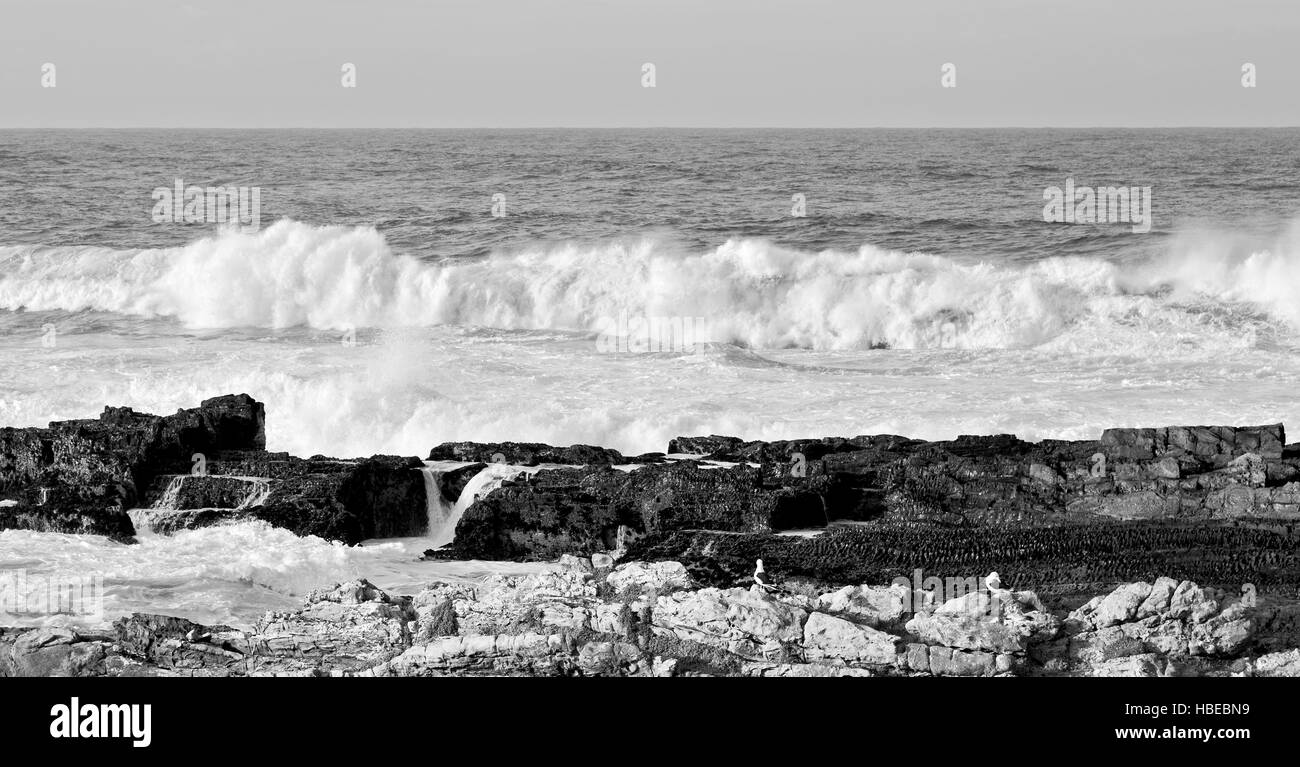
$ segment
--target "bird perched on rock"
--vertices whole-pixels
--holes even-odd
[[[988,611],[992,618],[1002,621],[1005,604],[1010,598],[1010,592],[1002,588],[1000,577],[997,572],[993,571],[986,577],[985,581],[989,594]]]
[[[761,559],[756,559],[756,568],[753,575],[753,579],[758,586],[769,591],[775,588],[770,578],[767,574],[764,569],[763,563]]]

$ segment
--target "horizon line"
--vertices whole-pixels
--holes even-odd
[[[689,130],[728,131],[818,131],[893,130],[945,130],[960,131],[1005,130],[1047,131],[1056,130],[1278,130],[1299,129],[1300,125],[1070,125],[1048,126],[1016,125],[964,126],[922,125],[892,126],[727,126],[705,125],[619,126],[600,125],[592,126],[566,126],[550,125],[528,126],[200,126],[194,125],[172,126],[144,125],[116,126],[0,126],[0,131],[148,130],[167,131],[225,130],[230,131],[304,131],[308,130],[335,131],[533,131],[547,130],[566,131],[598,130],[621,131],[646,130],[680,131]]]

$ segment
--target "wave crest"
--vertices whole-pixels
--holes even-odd
[[[1245,305],[1269,322],[1300,326],[1300,304],[1293,298],[1300,283],[1299,238],[1289,237],[1277,249],[1239,253],[1210,238],[1186,245],[1162,261],[1126,266],[1092,258],[1054,257],[1019,265],[974,263],[919,253],[902,253],[865,245],[855,252],[796,250],[758,239],[733,239],[708,252],[691,252],[652,238],[589,245],[565,244],[484,258],[425,262],[394,252],[373,227],[314,226],[284,219],[255,234],[226,230],[179,248],[143,249],[0,247],[0,309],[97,310],[146,317],[168,317],[194,328],[306,326],[325,330],[450,325],[598,333],[619,316],[695,318],[707,328],[707,340],[752,348],[862,349],[883,346],[898,348],[1027,348],[1047,343],[1088,344],[1098,325],[1204,328],[1206,316],[1227,317],[1222,305]]]

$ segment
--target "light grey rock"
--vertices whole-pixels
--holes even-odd
[[[1138,608],[1135,618],[1139,620],[1168,612],[1171,599],[1179,584],[1177,580],[1163,576],[1158,578],[1152,586],[1147,597]]]
[[[1163,657],[1157,654],[1150,653],[1110,659],[1098,662],[1092,668],[1091,675],[1095,677],[1157,677],[1163,675],[1164,663]]]
[[[634,562],[619,565],[605,577],[606,582],[617,593],[633,590],[640,592],[651,590],[658,592],[692,588],[693,582],[682,563],[671,561],[650,563]]]
[[[859,586],[846,586],[836,591],[821,595],[816,601],[816,609],[841,616],[854,621],[875,627],[896,624],[911,608],[911,590],[906,586],[892,585],[887,587]]]
[[[855,624],[849,621],[820,612],[813,612],[804,624],[803,643],[806,658],[810,661],[833,659],[849,662],[867,663],[880,665],[895,664],[899,638],[867,626]]]
[[[930,649],[928,645],[917,643],[912,643],[907,645],[907,665],[910,671],[930,673]]]
[[[1121,586],[1110,593],[1099,603],[1091,617],[1092,624],[1097,628],[1105,628],[1132,620],[1137,614],[1140,607],[1150,594],[1152,589],[1152,583],[1138,582]]]
[[[799,677],[803,678],[816,677],[868,677],[873,675],[872,671],[866,669],[819,663],[790,664],[754,663],[745,663],[741,672],[743,676],[758,677]]]
[[[1291,649],[1285,651],[1269,653],[1256,658],[1253,664],[1253,672],[1255,676],[1272,677],[1300,677],[1300,649]]]
[[[652,624],[654,632],[718,647],[744,658],[766,660],[768,655],[783,652],[786,647],[798,645],[803,637],[803,627],[809,613],[803,608],[780,600],[759,590],[706,588],[695,591],[684,591],[658,597],[652,612]]]

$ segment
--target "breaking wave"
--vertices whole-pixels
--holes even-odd
[[[1123,334],[1136,327],[1175,334],[1225,330],[1254,343],[1259,332],[1291,335],[1300,324],[1300,240],[1293,231],[1273,248],[1243,252],[1222,237],[1182,238],[1172,253],[1140,264],[1076,257],[1046,257],[1030,263],[995,264],[861,246],[856,252],[797,250],[758,239],[732,239],[710,251],[694,252],[654,239],[612,241],[594,245],[562,244],[480,258],[429,262],[393,252],[378,231],[370,227],[315,226],[283,219],[255,234],[226,230],[176,249],[118,250],[95,247],[0,247],[0,308],[12,310],[97,310],[135,316],[172,318],[189,328],[306,327],[328,330],[456,325],[518,330],[556,330],[595,333],[617,328],[617,318],[688,318],[707,329],[707,340],[755,349],[1030,348],[1049,343],[1107,343],[1106,327]]]

